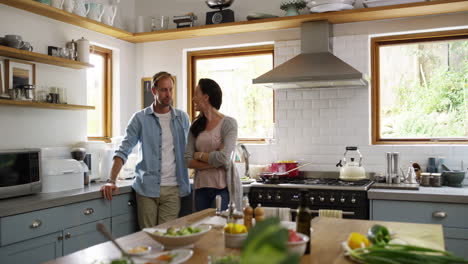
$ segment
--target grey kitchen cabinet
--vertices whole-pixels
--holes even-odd
[[[104,224],[107,229],[111,231],[111,222],[110,217],[102,220],[70,228],[65,229],[63,232],[63,255],[67,255],[82,249],[101,243],[108,241],[101,233],[96,231],[96,224],[100,223]]]
[[[468,259],[468,204],[445,203],[404,201],[384,200],[371,200],[371,220],[409,222],[435,224],[439,224],[443,225],[445,244],[447,250]]]
[[[100,198],[19,214],[0,218],[0,264],[33,263],[42,263],[106,241],[106,238],[96,231],[96,223],[101,222],[113,233],[122,236],[138,231],[136,212],[136,206],[133,193],[127,193],[116,196],[111,202]]]
[[[6,246],[0,247],[0,262],[3,264],[22,264],[26,263],[31,264],[38,264],[54,259],[63,255],[62,246],[63,242],[61,238],[62,236],[62,231],[53,233]]]
[[[119,237],[127,235],[139,231],[138,227],[136,201],[135,195],[133,192],[120,195],[113,197],[111,205],[112,225],[111,229],[114,237]]]

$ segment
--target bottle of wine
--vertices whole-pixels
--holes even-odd
[[[311,218],[312,218],[310,210],[307,204],[308,202],[308,191],[302,189],[301,194],[301,201],[296,218],[297,226],[297,227],[296,231],[302,234],[306,235],[310,237],[310,232]],[[310,254],[310,244],[308,244],[306,248],[306,254]]]

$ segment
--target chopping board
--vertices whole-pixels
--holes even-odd
[[[355,263],[344,256],[344,250],[342,249],[341,242],[346,241],[351,232],[357,232],[366,235],[369,228],[375,224],[379,224],[387,227],[391,232],[395,232],[395,236],[411,244],[443,250],[445,248],[444,243],[442,225],[395,222],[372,221],[366,220],[343,219],[319,217],[315,217],[312,221],[311,225],[313,229],[311,236],[311,252],[309,256],[304,256],[300,263],[327,264]]]

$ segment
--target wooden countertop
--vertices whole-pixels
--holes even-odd
[[[397,231],[400,238],[411,240],[425,241],[425,246],[432,246],[433,248],[444,249],[442,225],[418,224],[394,222],[388,222],[326,218],[317,217],[313,219],[312,224],[313,231],[311,237],[312,248],[311,255],[307,255],[302,258],[301,264],[310,263],[318,264],[323,263],[353,263],[344,257],[340,242],[346,240],[350,232],[359,232],[365,235],[369,227],[376,223],[382,224],[386,226],[391,230]],[[217,229],[213,229],[196,243],[194,247],[194,255],[185,263],[207,263],[209,255],[215,255],[240,254],[239,250],[224,248],[223,233],[222,229]],[[119,252],[109,241],[74,253],[46,263],[51,264],[74,264],[93,263],[96,259],[112,258],[116,258],[120,256]],[[153,250],[161,251],[160,245],[141,231],[118,239],[117,240],[122,246],[128,248],[143,245],[153,246]],[[195,223],[207,217],[214,215],[214,209],[209,209],[174,220],[158,227],[165,228],[172,226],[180,226]]]

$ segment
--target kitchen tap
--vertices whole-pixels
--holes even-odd
[[[249,157],[251,156],[247,149],[246,148],[244,144],[241,143],[237,145],[242,149],[242,154],[244,158],[245,166],[245,171],[244,175],[247,177],[249,177]]]

